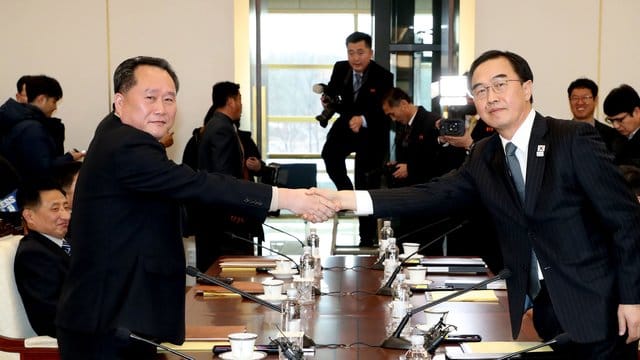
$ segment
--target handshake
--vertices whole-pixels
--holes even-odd
[[[315,223],[319,222],[323,222],[334,216],[337,211],[344,210],[355,210],[355,193],[352,191],[339,191],[315,188],[305,189],[296,189],[278,188],[278,208],[289,210],[300,216],[305,220]]]

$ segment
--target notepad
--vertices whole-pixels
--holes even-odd
[[[252,282],[248,281],[234,281],[232,285],[233,287],[248,293],[255,294],[263,294],[263,287],[261,283]],[[196,295],[205,295],[205,293],[215,294],[216,293],[222,294],[227,293],[232,293],[231,291],[222,287],[214,285],[210,285],[198,284],[195,288]]]
[[[457,302],[498,302],[498,299],[493,290],[472,290],[448,301]],[[430,292],[431,300],[438,300],[455,292],[453,291],[439,291],[437,292]]]

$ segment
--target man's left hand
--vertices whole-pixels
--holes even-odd
[[[639,339],[640,339],[640,304],[620,304],[618,308],[617,314],[619,327],[619,335],[622,336],[626,331],[628,335],[626,343],[630,343]]]
[[[356,115],[358,116],[354,116],[350,119],[349,124],[350,129],[355,133],[358,133],[360,130],[363,124],[363,121],[362,116]]]

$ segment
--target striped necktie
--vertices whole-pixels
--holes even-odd
[[[63,239],[62,246],[61,245],[62,250],[70,256],[71,254],[71,245],[67,241]]]

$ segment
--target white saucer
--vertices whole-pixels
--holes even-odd
[[[273,269],[275,270],[269,270],[268,273],[272,275],[277,279],[287,279],[292,278],[293,275],[298,273],[298,271],[294,269],[292,269],[288,271],[277,270]]]
[[[411,256],[410,260],[418,260],[423,258],[425,256],[421,254],[415,254]],[[404,260],[407,256],[407,254],[399,254],[398,257],[400,260]]]
[[[287,296],[283,294],[279,295],[281,296],[273,297],[269,296],[268,298],[265,294],[261,294],[256,296],[261,299],[269,302],[275,304],[279,304],[286,299],[287,299]]]
[[[256,360],[265,358],[267,355],[267,353],[258,351],[254,351],[252,355],[248,360]],[[219,358],[229,360],[235,360],[237,359],[232,356],[232,351],[228,351],[219,355]]]
[[[433,281],[434,280],[426,279],[419,281],[411,280],[406,278],[405,283],[411,286],[425,285],[429,285],[433,283]]]

